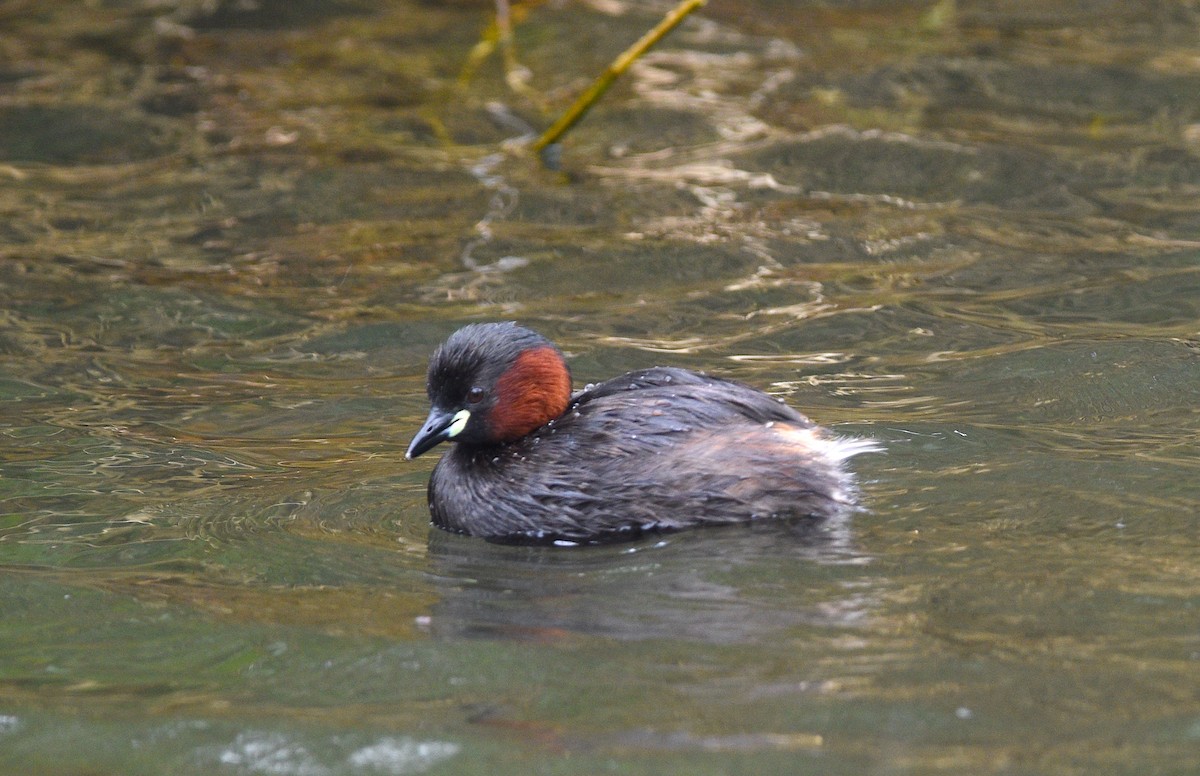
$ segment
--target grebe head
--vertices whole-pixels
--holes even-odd
[[[415,458],[445,440],[475,446],[494,445],[523,437],[562,414],[570,400],[571,378],[562,354],[551,342],[535,332],[512,323],[470,324],[456,331],[432,354],[427,375],[427,391],[432,407],[428,419],[408,447],[406,458]]]

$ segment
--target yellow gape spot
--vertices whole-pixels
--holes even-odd
[[[455,438],[464,429],[468,422],[471,414],[469,410],[463,409],[456,413],[453,417],[452,422],[447,429],[447,438]]]

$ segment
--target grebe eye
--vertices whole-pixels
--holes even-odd
[[[478,386],[474,386],[467,392],[466,401],[470,404],[475,404],[479,402],[484,398],[485,392],[483,388]]]

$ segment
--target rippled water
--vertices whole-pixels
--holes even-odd
[[[471,61],[487,21],[488,2],[258,3],[11,4],[0,9],[0,585],[0,773],[180,774],[641,773],[1188,774],[1200,771],[1200,486],[1200,13],[1192,2],[713,2],[639,63],[566,139],[562,172],[543,171],[513,139],[545,124],[669,3],[569,2],[516,7],[518,54],[529,88],[509,89],[496,56]],[[521,319],[562,344],[579,384],[657,362],[707,370],[769,389],[842,433],[881,440],[889,452],[857,461],[869,511],[815,532],[778,525],[699,531],[581,550],[501,547],[429,530],[423,490],[432,461],[404,462],[403,450],[424,415],[423,372],[431,348],[466,320]]]

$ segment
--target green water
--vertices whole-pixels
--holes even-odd
[[[527,91],[509,89],[497,55],[468,64],[487,23],[489,2],[11,3],[0,8],[0,774],[1197,774],[1200,764],[1200,37],[1195,3],[713,1],[634,68],[566,139],[561,173],[543,170],[513,142],[524,126],[545,127],[613,56],[655,22],[667,4],[576,2],[517,7],[517,57],[529,72]],[[502,547],[430,530],[423,492],[433,460],[402,460],[425,411],[423,375],[429,351],[464,321],[519,319],[562,344],[579,384],[657,363],[704,369],[766,388],[843,434],[879,439],[888,452],[856,461],[868,510],[813,534],[774,524],[671,535],[626,545],[569,550]]]

